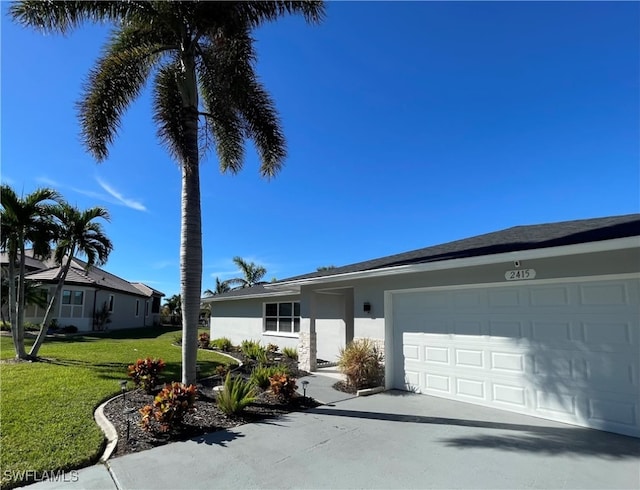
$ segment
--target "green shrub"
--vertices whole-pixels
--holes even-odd
[[[338,364],[340,371],[346,375],[348,385],[356,389],[360,389],[369,388],[381,385],[384,377],[383,355],[376,347],[374,343],[371,339],[365,338],[352,341],[343,349],[340,349]]]
[[[296,360],[298,359],[298,352],[296,348],[292,347],[284,347],[282,350],[283,354],[287,357],[291,359]]]
[[[211,345],[215,348],[221,351],[226,352],[227,352],[231,350],[233,346],[231,340],[225,337],[221,337],[223,338],[217,338],[210,342]]]
[[[269,378],[270,386],[273,393],[281,400],[287,403],[291,401],[296,392],[297,387],[295,378],[290,377],[288,374],[276,374]]]
[[[278,352],[279,348],[279,346],[275,344],[271,343],[269,343],[266,348],[267,352],[271,353],[275,353]]]
[[[204,349],[208,349],[210,345],[210,337],[208,333],[206,332],[201,332],[198,337],[198,343],[199,347]]]
[[[182,345],[182,334],[175,334],[173,337],[173,343],[177,345]]]
[[[240,377],[233,377],[228,373],[222,390],[217,394],[217,405],[220,410],[227,415],[236,415],[242,412],[242,410],[256,399],[255,387],[250,383],[244,380]]]
[[[241,351],[244,355],[250,359],[256,360],[259,363],[264,364],[268,364],[267,350],[263,347],[258,342],[247,340],[243,340],[241,346]]]
[[[284,366],[277,365],[275,366],[266,366],[260,365],[253,369],[249,380],[253,385],[262,389],[266,389],[270,387],[270,382],[269,378],[276,375],[280,375],[289,374],[288,369]]]
[[[222,364],[217,366],[216,365],[215,371],[216,375],[221,377],[219,378],[224,378],[230,370],[228,366]]]
[[[76,326],[72,325],[68,325],[64,327],[62,327],[59,331],[60,333],[67,334],[71,334],[76,333],[78,332],[78,328]]]
[[[195,385],[186,385],[176,382],[172,382],[171,384],[167,384],[154,399],[153,406],[148,405],[139,410],[142,416],[140,423],[143,429],[148,430],[152,427],[151,422],[151,415],[159,425],[160,432],[166,432],[182,422],[187,413],[193,411],[197,393]]]
[[[154,389],[158,382],[159,373],[165,368],[165,363],[161,358],[155,359],[148,357],[145,359],[138,359],[135,364],[128,366],[128,374],[133,380],[136,387],[142,387],[145,392],[149,393]]]

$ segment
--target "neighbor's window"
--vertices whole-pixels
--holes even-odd
[[[152,300],[152,313],[158,313],[160,312],[160,308],[161,298],[157,297],[154,297]]]
[[[149,300],[145,301],[145,317],[149,316]]]
[[[108,310],[111,314],[112,313],[114,309],[114,295],[109,295],[109,299]]]
[[[61,310],[61,317],[72,318],[81,318],[83,314],[83,308],[84,292],[75,290],[63,290]]]
[[[265,303],[264,308],[264,330],[267,332],[298,333],[300,329],[300,302],[282,302],[280,303]]]
[[[140,300],[136,300],[135,312],[135,316],[138,317],[139,315]]]

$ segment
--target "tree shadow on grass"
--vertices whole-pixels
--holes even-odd
[[[613,459],[632,458],[640,458],[640,439],[585,428],[568,426],[554,427],[441,417],[436,417],[351,410],[319,408],[307,410],[308,413],[341,417],[360,418],[396,422],[405,422],[434,425],[442,425],[504,431],[514,431],[514,434],[484,434],[438,440],[450,447],[465,448],[481,448],[553,454],[568,454],[591,455]]]

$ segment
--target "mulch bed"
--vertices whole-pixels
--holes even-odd
[[[296,396],[288,403],[284,403],[268,391],[260,392],[257,400],[246,408],[241,415],[232,417],[226,415],[217,408],[214,387],[222,383],[220,378],[214,377],[198,381],[198,398],[193,412],[186,415],[182,423],[168,432],[145,431],[140,427],[141,414],[137,411],[146,405],[152,404],[155,393],[149,394],[140,389],[128,392],[124,397],[118,397],[107,404],[104,409],[104,414],[114,426],[118,435],[118,443],[111,457],[116,457],[145,450],[172,442],[189,439],[206,433],[233,428],[244,424],[278,417],[291,412],[317,407],[319,403],[308,397]],[[253,363],[238,352],[233,352],[232,355],[244,362],[243,367],[235,371],[234,374],[249,377]],[[297,362],[285,359],[278,361],[288,365],[292,374],[296,379],[309,374],[297,369]]]

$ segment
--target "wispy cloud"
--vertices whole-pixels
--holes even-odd
[[[147,212],[147,208],[140,202],[130,198],[127,198],[115,189],[98,177],[96,177],[96,180],[100,186],[120,204],[135,210]]]
[[[151,265],[152,268],[156,270],[163,269],[170,267],[177,265],[176,264],[175,260],[166,260],[162,261],[156,262]]]
[[[61,187],[59,183],[48,177],[44,176],[40,176],[36,178],[36,181],[42,184],[53,187],[57,188]]]

